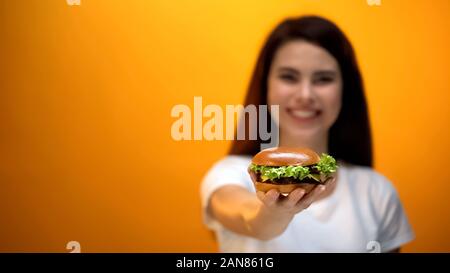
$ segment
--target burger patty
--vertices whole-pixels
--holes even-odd
[[[305,178],[301,180],[295,178],[289,177],[282,178],[271,180],[262,181],[260,173],[255,173],[256,175],[256,181],[258,182],[276,184],[296,184],[300,183],[317,184],[321,184],[321,183],[311,178]]]
[[[313,164],[315,165],[306,166],[308,167],[311,174],[320,174],[320,171],[314,167],[318,164]]]

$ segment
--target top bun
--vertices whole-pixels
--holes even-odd
[[[254,156],[252,160],[252,164],[267,166],[288,166],[292,165],[297,166],[307,166],[311,165],[316,164],[320,161],[320,157],[313,150],[306,148],[280,147],[276,147],[263,150]]]

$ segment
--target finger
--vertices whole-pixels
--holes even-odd
[[[306,193],[304,189],[300,188],[296,188],[290,193],[289,194],[282,203],[281,203],[283,207],[287,208],[291,208],[295,206],[298,202],[305,194]]]
[[[257,177],[255,173],[255,172],[249,170],[251,169],[248,169],[248,173],[250,174],[252,181],[257,181]]]
[[[317,185],[314,189],[302,198],[296,205],[299,209],[305,209],[309,207],[317,198],[320,195],[324,192],[327,186],[323,185]]]
[[[333,185],[336,181],[336,177],[331,177],[327,179],[324,183],[324,185],[328,186],[327,187],[331,186],[332,183]]]
[[[263,199],[264,201],[265,193],[262,191],[257,191],[256,194],[258,198],[261,202],[264,202]]]
[[[280,194],[276,189],[271,189],[264,195],[263,202],[266,206],[270,207],[274,205],[278,199],[278,198]]]

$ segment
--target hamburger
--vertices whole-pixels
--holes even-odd
[[[323,154],[319,157],[317,153],[310,149],[306,148],[276,147],[263,150],[254,156],[250,165],[248,171],[254,183],[256,190],[266,192],[272,189],[277,189],[281,194],[286,195],[295,189],[299,187],[304,189],[306,193],[310,192],[316,185],[325,184],[328,179],[333,176],[338,167],[334,158],[327,154]]]

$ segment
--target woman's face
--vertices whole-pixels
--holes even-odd
[[[336,59],[324,49],[311,43],[301,40],[295,40],[286,43],[278,49],[272,63],[268,78],[268,105],[279,105],[279,124],[281,135],[286,133],[292,137],[299,137],[304,138],[325,136],[337,118],[341,108],[342,86],[341,73]]]

